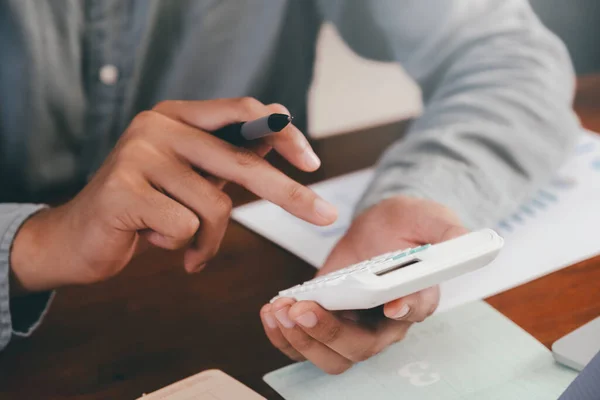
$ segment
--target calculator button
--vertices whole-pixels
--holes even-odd
[[[395,260],[403,258],[407,256],[408,254],[405,252],[403,252],[393,257],[392,260]]]
[[[420,252],[430,247],[430,244],[426,244],[428,245],[424,245],[411,250],[410,254],[412,254]]]

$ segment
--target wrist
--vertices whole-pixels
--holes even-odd
[[[427,199],[427,197],[419,190],[412,188],[406,187],[402,188],[380,192],[371,191],[367,191],[360,200],[354,210],[354,219],[368,210],[378,206],[382,203],[401,201],[405,198],[414,199]]]
[[[402,194],[388,197],[369,207],[356,216],[354,223],[371,227],[377,226],[386,227],[391,230],[397,229],[398,226],[410,226],[411,234],[406,234],[405,238],[417,242],[419,237],[427,237],[430,243],[439,242],[447,229],[454,231],[455,228],[466,231],[457,214],[447,206],[438,202],[420,197]]]
[[[15,296],[53,289],[68,284],[60,275],[56,264],[62,258],[53,254],[52,245],[61,240],[55,236],[57,229],[52,229],[58,227],[56,215],[61,210],[46,208],[38,211],[27,218],[21,225],[14,237],[10,252],[9,262],[10,270],[10,288],[11,296]]]

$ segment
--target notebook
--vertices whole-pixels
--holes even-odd
[[[434,316],[422,323],[413,326],[404,340],[390,347],[385,351],[337,376],[327,375],[308,362],[291,365],[267,374],[263,379],[287,400],[396,400],[403,399],[470,400],[519,399],[536,400],[557,399],[576,376],[575,372],[554,362],[550,351],[530,335],[485,302],[473,302]]]
[[[152,393],[143,395],[137,400],[229,400],[233,399],[240,400],[266,400],[266,399],[222,371],[214,369],[204,371],[179,381]]]

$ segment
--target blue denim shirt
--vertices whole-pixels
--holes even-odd
[[[389,148],[379,163],[376,175],[357,211],[399,193],[430,198],[454,209],[466,225],[473,228],[490,224],[510,212],[559,166],[578,132],[577,121],[570,108],[574,86],[573,73],[565,47],[537,21],[526,0],[67,0],[0,0],[0,348],[6,345],[13,333],[26,334],[31,326],[13,327],[8,284],[10,245],[19,226],[39,206],[30,204],[43,200],[49,192],[81,187],[108,153],[135,114],[165,99],[205,99],[251,95],[266,103],[283,103],[293,112],[300,127],[305,125],[307,92],[312,75],[317,33],[323,21],[332,21],[351,48],[363,57],[400,63],[421,86],[426,107],[423,116],[412,125],[406,138]]]

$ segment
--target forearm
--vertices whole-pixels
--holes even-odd
[[[51,298],[51,293],[41,293],[32,297],[22,296],[23,292],[19,293],[20,285],[15,284],[15,278],[11,268],[11,252],[15,238],[23,223],[33,214],[44,207],[40,205],[20,204],[0,204],[0,349],[5,347],[13,334],[22,335],[28,335],[39,322],[48,305]]]
[[[389,149],[380,161],[375,179],[359,206],[358,212],[386,198],[400,193],[433,199],[453,209],[469,227],[474,228],[494,223],[511,212],[538,187],[547,181],[566,157],[579,132],[578,122],[570,107],[574,86],[574,78],[567,52],[559,41],[541,26],[527,7],[516,1],[508,1],[504,7],[496,6],[474,19],[467,19],[453,31],[440,30],[436,33],[444,37],[446,48],[434,52],[436,39],[428,43],[431,53],[420,59],[423,65],[407,63],[417,78],[420,72],[437,65],[421,78],[425,100],[425,113],[410,129],[406,138]]]
[[[84,262],[75,258],[72,249],[73,243],[60,234],[66,230],[60,228],[64,223],[62,216],[63,207],[36,210],[35,215],[31,215],[23,221],[16,235],[13,239],[10,257],[11,281],[11,296],[47,291],[74,284],[83,283],[76,281],[71,272],[75,264]]]

